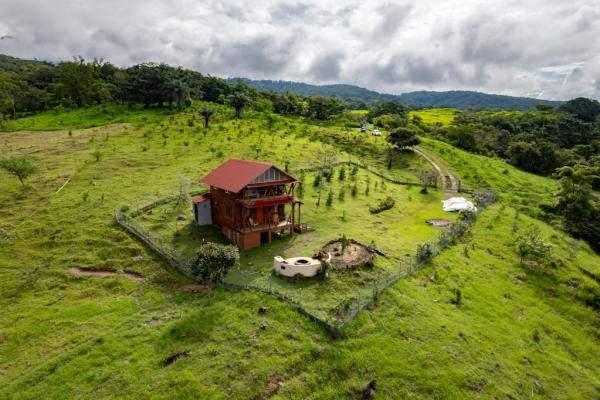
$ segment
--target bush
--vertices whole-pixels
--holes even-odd
[[[333,203],[333,195],[332,191],[329,191],[328,194],[326,201],[326,205],[327,207],[331,207]]]
[[[547,261],[551,258],[552,250],[553,246],[542,239],[539,228],[535,227],[524,234],[517,237],[515,243],[520,259],[521,265],[526,260],[534,261],[539,263],[543,263]]]
[[[321,183],[321,174],[316,174],[315,177],[313,184],[314,187],[319,187]]]
[[[228,271],[239,263],[239,251],[236,246],[228,245],[221,245],[214,243],[208,243],[201,246],[198,251],[196,258],[191,267],[192,273],[204,282],[213,283],[221,281]]]
[[[433,246],[429,243],[423,243],[417,245],[417,251],[416,258],[418,263],[421,263],[426,261],[433,257]]]
[[[9,173],[17,177],[17,178],[23,187],[25,186],[25,180],[37,171],[37,167],[33,160],[27,156],[18,156],[16,157],[0,159],[0,167]]]
[[[371,214],[376,214],[386,210],[391,209],[395,204],[395,200],[391,197],[389,196],[379,202],[375,207],[369,207],[369,210]]]

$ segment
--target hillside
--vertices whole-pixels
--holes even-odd
[[[469,109],[502,109],[531,110],[538,104],[554,106],[559,106],[562,102],[520,97],[507,96],[462,90],[437,92],[433,91],[418,91],[405,93],[398,95],[380,93],[356,86],[343,84],[321,85],[314,85],[298,82],[288,81],[254,80],[239,78],[229,78],[230,83],[240,79],[256,89],[278,92],[290,91],[307,96],[337,96],[344,99],[351,99],[360,100],[368,103],[375,100],[398,101],[406,105],[417,108],[426,107],[435,107]]]
[[[499,201],[481,212],[467,233],[413,274],[392,286],[347,326],[341,337],[334,337],[285,302],[265,293],[204,288],[192,293],[183,289],[192,283],[114,222],[115,210],[134,209],[179,192],[188,179],[189,190],[203,190],[197,179],[227,158],[260,159],[294,171],[315,164],[312,156],[326,145],[333,149],[338,160],[352,160],[402,181],[415,181],[430,166],[413,153],[398,154],[391,171],[386,171],[385,137],[371,137],[332,122],[316,124],[301,117],[278,117],[269,124],[269,114],[249,110],[238,120],[229,106],[200,102],[183,111],[100,106],[77,110],[50,111],[11,122],[0,135],[0,158],[28,154],[40,168],[23,189],[14,177],[0,171],[0,399],[110,399],[250,399],[358,399],[369,381],[376,380],[376,399],[399,398],[424,399],[597,399],[600,394],[600,258],[584,242],[575,240],[553,226],[535,219],[537,202],[547,202],[557,187],[556,181],[520,171],[500,159],[474,155],[429,138],[421,144],[470,187],[491,187],[498,193]],[[378,273],[397,271],[415,249],[415,241],[435,241],[442,231],[425,223],[428,218],[456,218],[455,214],[442,213],[440,201],[449,194],[434,189],[422,194],[420,187],[393,185],[364,168],[342,180],[339,166],[324,193],[334,193],[332,205],[316,206],[318,191],[313,174],[305,173],[303,216],[316,230],[242,253],[238,274],[249,283],[267,277],[274,255],[310,254],[329,238],[344,234],[381,247],[390,257],[377,257],[374,267],[345,272],[332,271],[329,280],[279,283],[300,302],[310,302],[324,314],[328,302],[357,293],[367,293]],[[175,244],[200,245],[192,225],[179,220],[180,210],[166,206],[143,216],[143,222],[160,234],[170,233]],[[520,264],[514,238],[534,226],[554,248],[549,266]],[[373,216],[366,208],[388,195],[397,199],[396,207]],[[197,112],[208,104],[216,110],[210,128],[203,128]],[[167,357],[186,352],[184,356],[166,366]],[[350,185],[359,187],[353,197]]]
[[[36,60],[28,60],[17,58],[2,54],[0,54],[0,72],[28,72],[37,68],[44,65],[53,65],[47,62]]]

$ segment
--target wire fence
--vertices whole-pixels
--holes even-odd
[[[330,164],[330,167],[335,167],[344,165],[353,166],[363,169],[374,175],[379,177],[389,182],[396,184],[408,186],[417,186],[421,187],[425,184],[420,181],[414,181],[398,179],[371,167],[365,163],[349,160],[344,161],[338,161]],[[438,176],[434,184],[426,183],[425,186],[441,189],[445,188],[445,183],[443,182],[444,176]],[[293,173],[312,172],[318,171],[324,168],[320,166],[312,167],[297,168],[292,170]],[[476,190],[465,187],[460,179],[457,179],[458,192],[466,192],[470,193]]]
[[[416,253],[409,258],[398,263],[398,273],[390,271],[383,273],[372,283],[362,287],[357,291],[356,295],[341,302],[328,312],[307,308],[303,301],[301,289],[293,292],[296,294],[286,293],[273,287],[270,281],[259,283],[260,279],[254,279],[252,274],[256,274],[255,278],[265,274],[254,272],[241,272],[241,279],[227,279],[217,285],[228,290],[246,290],[260,292],[272,295],[285,302],[335,336],[363,310],[375,302],[383,292],[400,280],[410,276],[427,262],[456,241],[459,237],[463,235],[476,218],[476,213],[464,213],[461,219],[440,233],[437,242],[420,244]],[[117,223],[136,237],[149,248],[168,262],[170,266],[192,280],[200,282],[199,278],[192,272],[192,261],[181,254],[165,239],[144,227],[137,221],[136,217],[160,205],[179,200],[178,195],[163,198],[145,206],[130,212],[123,209],[115,211],[115,218]],[[479,190],[471,192],[479,211],[496,200],[496,193],[490,190]],[[391,178],[381,174],[383,178],[399,184],[421,184],[394,182]],[[351,161],[343,162],[365,168],[365,167]],[[189,195],[195,195],[201,192],[194,192]]]

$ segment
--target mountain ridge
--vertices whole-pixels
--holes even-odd
[[[537,104],[556,107],[564,103],[560,101],[545,100],[526,97],[510,96],[465,90],[435,91],[428,91],[424,90],[408,92],[397,95],[378,92],[355,85],[341,84],[316,85],[293,81],[273,80],[254,80],[246,78],[227,78],[228,82],[241,81],[256,89],[278,92],[288,91],[307,96],[336,96],[348,100],[359,100],[366,103],[377,100],[390,101],[398,101],[406,105],[417,108],[432,107],[441,107],[467,109],[473,108],[478,109],[503,109],[532,110]]]

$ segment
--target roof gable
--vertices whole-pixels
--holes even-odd
[[[236,193],[242,190],[246,185],[280,181],[289,182],[293,182],[295,179],[271,164],[253,161],[229,159],[200,180],[201,183]]]

